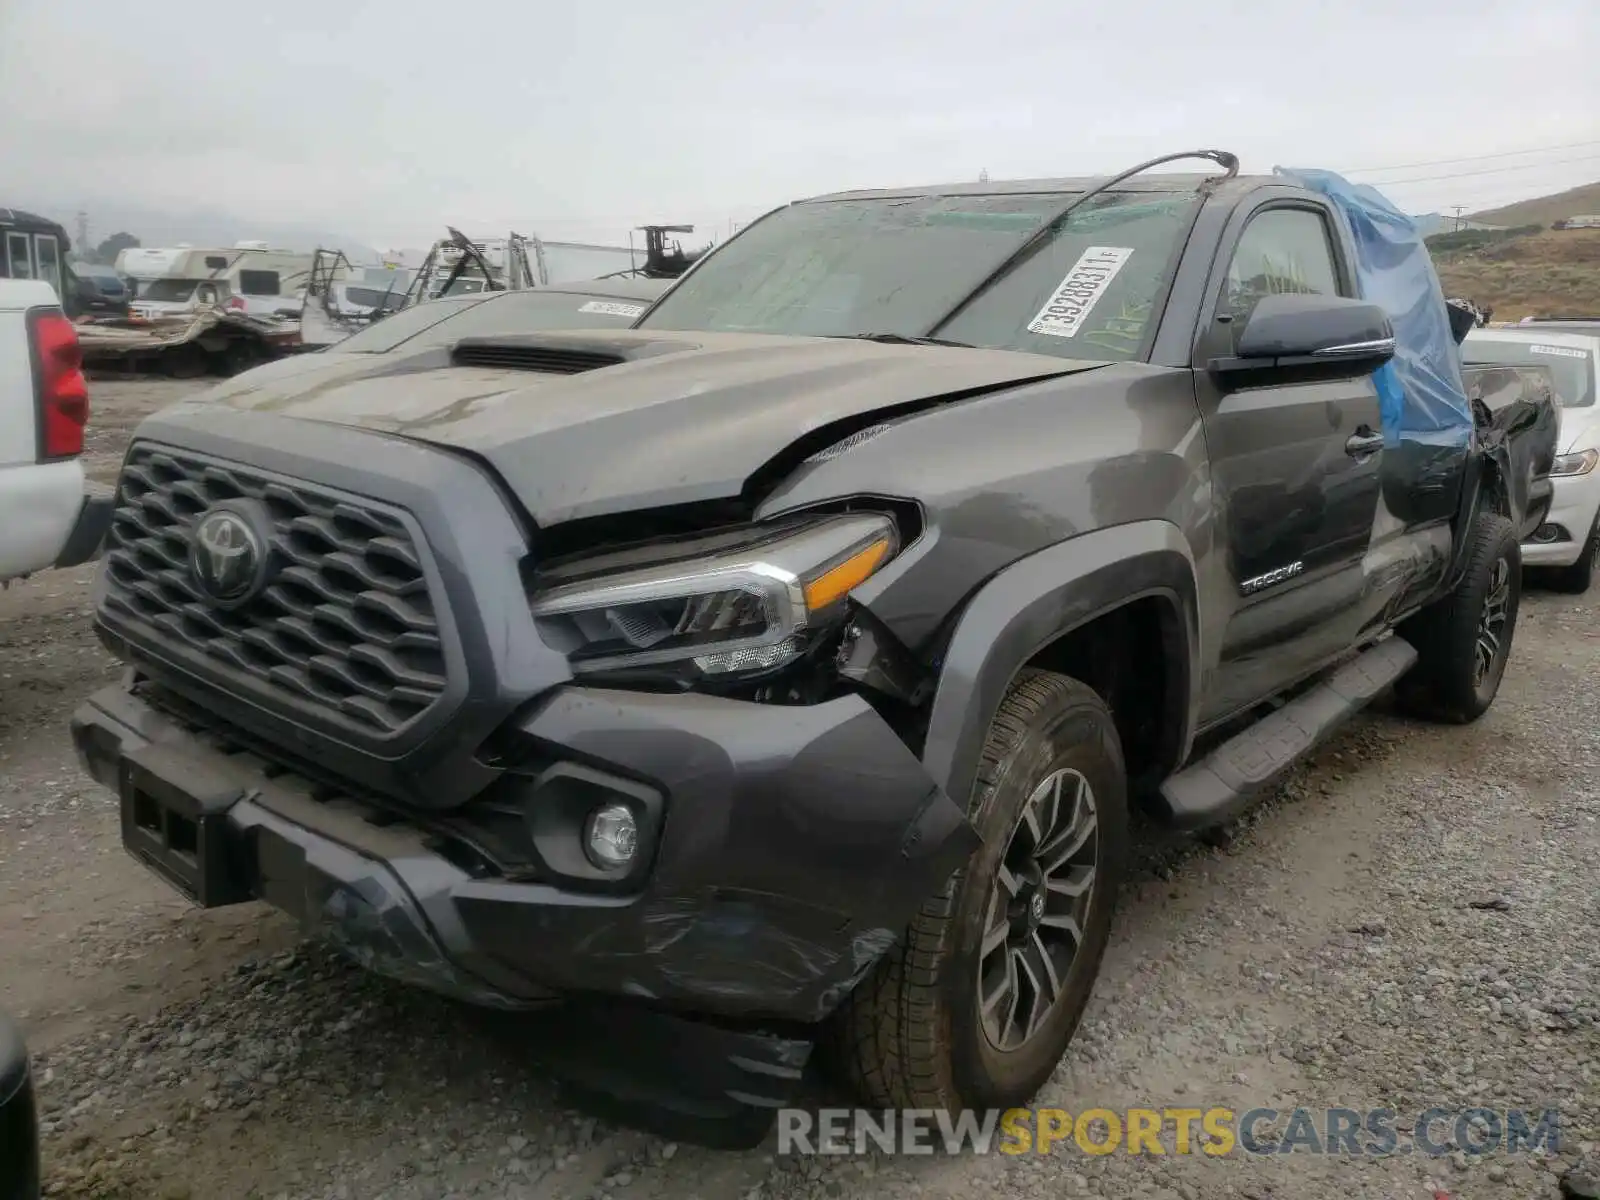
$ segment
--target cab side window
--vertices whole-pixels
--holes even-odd
[[[1291,293],[1337,296],[1343,294],[1327,222],[1320,213],[1302,208],[1275,208],[1259,213],[1248,222],[1235,250],[1218,303],[1218,314],[1230,314],[1235,339],[1257,303],[1265,295]]]

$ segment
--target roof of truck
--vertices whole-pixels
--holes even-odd
[[[1070,194],[1084,191],[1103,182],[1107,176],[1091,176],[955,183],[844,191],[809,197],[803,202],[821,202],[851,199],[889,198],[911,198],[925,196],[974,196],[1036,194]],[[1221,172],[1208,173],[1146,173],[1117,183],[1110,191],[1179,194],[1194,191],[1208,181],[1221,185],[1219,189],[1232,194],[1243,194],[1269,184],[1292,186],[1291,181],[1271,175],[1242,175],[1229,179]]]
[[[37,214],[22,210],[0,207],[0,224],[4,224],[61,227],[57,222]]]
[[[35,232],[53,233],[63,244],[63,250],[68,249],[66,230],[61,224],[41,215],[23,210],[0,207],[0,227],[20,227]]]

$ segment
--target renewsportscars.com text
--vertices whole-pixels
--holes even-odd
[[[778,1113],[778,1153],[804,1155],[973,1153],[1038,1154],[1074,1151],[1089,1155],[1270,1155],[1295,1153],[1361,1156],[1424,1155],[1438,1158],[1460,1151],[1470,1154],[1560,1152],[1559,1112],[1435,1107],[1413,1115],[1390,1109],[1162,1108],[1090,1109],[1075,1113],[1056,1108],[948,1112],[944,1110],[784,1109]]]

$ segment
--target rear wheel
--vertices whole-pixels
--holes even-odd
[[[1398,631],[1418,650],[1418,661],[1396,687],[1397,698],[1405,709],[1418,716],[1455,723],[1473,722],[1492,706],[1509,659],[1521,594],[1520,546],[1511,522],[1497,513],[1480,514],[1472,530],[1465,571],[1453,592],[1403,623]]]
[[[968,813],[984,842],[967,866],[922,907],[903,943],[890,952],[837,1016],[838,1050],[849,1081],[867,1102],[883,1107],[1009,1107],[1027,1102],[1051,1075],[1079,1023],[1104,951],[1128,836],[1126,772],[1112,714],[1094,690],[1065,676],[1030,670],[1022,673],[1007,694],[988,734]]]

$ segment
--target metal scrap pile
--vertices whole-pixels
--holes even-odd
[[[78,332],[86,366],[103,370],[114,367],[131,374],[145,365],[180,379],[209,373],[229,375],[260,362],[300,348],[299,321],[257,316],[214,307],[152,319],[106,318],[80,322]]]

